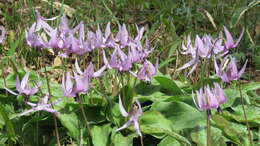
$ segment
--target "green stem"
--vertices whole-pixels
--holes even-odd
[[[78,95],[77,96],[77,97],[79,101],[82,114],[85,121],[88,133],[88,145],[91,146],[92,145],[91,138],[92,140],[91,130],[89,126],[89,124],[85,111],[83,106],[81,97]]]
[[[245,107],[244,99],[242,94],[241,85],[240,81],[238,81],[240,94],[241,101],[244,117],[245,119],[248,132],[248,138],[251,145],[253,144],[252,137],[251,135],[250,128],[247,117]]]
[[[140,138],[141,146],[144,146],[143,137],[141,135]]]
[[[207,146],[211,146],[211,129],[210,116],[210,110],[207,110],[207,114],[206,112],[207,116]]]
[[[60,146],[59,133],[57,125],[57,120],[55,115],[53,115],[54,120],[55,130],[56,137],[57,145]],[[51,93],[49,81],[47,73],[46,65],[44,65],[44,71],[45,77],[47,84],[47,85],[49,96],[50,98],[52,96]],[[45,57],[46,56],[44,52],[41,53],[43,53],[43,57]],[[52,103],[51,101],[52,108],[54,108],[53,104]]]

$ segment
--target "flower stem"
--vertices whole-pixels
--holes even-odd
[[[90,129],[88,120],[83,106],[81,97],[78,95],[77,96],[77,97],[79,101],[82,114],[85,121],[88,133],[88,145],[91,146],[92,145],[91,138],[92,138],[91,131]]]
[[[211,115],[210,110],[207,110],[207,146],[211,146],[211,126],[210,119]]]
[[[143,137],[141,135],[140,138],[141,146],[144,146]]]
[[[240,94],[241,101],[244,117],[245,119],[248,132],[248,138],[251,145],[253,144],[252,138],[250,130],[250,128],[247,118],[245,107],[244,99],[242,94],[241,85],[240,81],[238,81]]]
[[[55,115],[53,115],[55,128],[55,133],[56,137],[57,145],[60,146],[59,133],[57,124],[57,120]],[[47,73],[46,65],[44,65],[44,71],[45,77],[47,84],[48,91],[50,98],[52,96],[51,93],[49,81]],[[44,52],[43,51],[44,57],[46,56]],[[51,103],[53,109],[53,105],[51,101]]]

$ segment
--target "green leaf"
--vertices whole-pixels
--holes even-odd
[[[7,113],[5,111],[4,106],[3,108],[2,104],[0,104],[0,114],[4,120],[7,130],[8,133],[10,137],[16,136],[15,135],[15,133],[14,128],[9,118]]]
[[[170,136],[166,136],[157,146],[182,146],[176,139]]]
[[[243,92],[246,92],[254,90],[260,89],[260,82],[250,82],[250,83],[242,85],[242,87],[241,88]]]
[[[204,114],[200,112],[193,107],[183,102],[157,102],[153,104],[151,109],[154,110],[161,112],[165,117],[171,121],[174,126],[174,130],[178,131],[187,128],[192,128],[196,126],[205,120],[205,117],[201,114]]]
[[[191,137],[193,141],[198,145],[196,146],[206,146],[207,144],[206,145],[207,139],[207,131],[205,126],[204,128],[196,129],[194,129],[191,133]],[[216,146],[224,146],[226,145],[225,141],[226,141],[224,136],[222,135],[222,131],[220,129],[213,127],[211,127],[211,145]]]
[[[133,136],[129,135],[131,136],[124,137],[120,132],[112,132],[111,138],[112,144],[114,146],[132,146],[133,144]],[[113,131],[115,131],[114,128]]]
[[[68,135],[75,139],[79,141],[80,137],[80,133],[79,129],[80,127],[79,125],[80,121],[77,116],[74,112],[70,112],[66,113],[61,113],[58,117],[61,123],[68,131]]]
[[[183,94],[183,92],[173,80],[165,76],[158,76],[154,77],[157,82],[159,82],[160,86],[163,91],[167,93],[176,95]]]
[[[224,132],[226,136],[236,144],[239,145],[249,145],[248,136],[247,138],[247,133],[243,130],[236,128],[238,127],[237,124],[231,122],[224,118],[223,116],[219,115],[215,115],[211,118],[214,120],[216,126]]]
[[[158,65],[158,69],[159,69],[167,65],[173,61],[175,61],[177,59],[174,57],[170,58],[169,58],[165,60]]]
[[[223,90],[225,91],[225,93],[227,100],[224,104],[221,105],[221,108],[225,108],[230,107],[234,104],[235,100],[240,97],[240,93],[239,90],[230,88],[228,89]]]
[[[107,125],[99,126],[94,126],[91,130],[92,135],[92,139],[94,146],[107,146],[109,139],[109,135],[111,131],[111,129],[110,124],[105,124]]]
[[[250,123],[251,122],[258,124],[260,124],[260,108],[258,107],[247,105],[245,105],[245,108],[247,119]],[[227,117],[235,120],[239,122],[246,122],[244,116],[242,105],[238,105],[240,106],[233,107],[231,108],[235,111],[232,113],[231,113],[227,111],[226,111],[223,113],[225,117]]]
[[[147,100],[155,102],[160,101],[171,99],[175,101],[180,101],[181,99],[182,98],[177,98],[179,97],[165,95],[164,93],[160,92],[154,92],[153,94],[144,96],[142,95],[137,95],[137,98],[141,100],[147,101]]]
[[[162,138],[166,135],[168,135],[174,138],[180,142],[186,145],[191,145],[189,141],[185,138],[176,132],[173,131],[173,126],[171,122],[172,121],[167,120],[160,112],[154,111],[148,111],[143,114],[140,119],[141,126],[141,132],[148,134],[150,134],[157,138]]]

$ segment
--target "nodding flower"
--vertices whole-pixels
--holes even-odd
[[[89,87],[89,77],[85,75],[79,75],[78,73],[74,72],[73,71],[74,75],[75,76],[71,76],[69,72],[67,72],[66,75],[66,77],[63,73],[62,86],[63,96],[66,97],[76,97],[76,95],[82,93],[86,93],[88,91]]]
[[[21,82],[20,81],[19,77],[17,76],[16,84],[16,88],[19,93],[16,93],[9,89],[5,87],[5,89],[9,92],[14,95],[18,95],[19,94],[29,96],[33,95],[37,93],[41,84],[40,82],[36,83],[37,84],[33,87],[30,87],[29,82],[29,72],[27,72],[25,76],[23,78]]]
[[[193,92],[192,95],[194,103],[198,109],[202,110],[206,110],[209,111],[213,109],[218,109],[219,112],[220,106],[220,105],[226,102],[226,99],[224,91],[220,86],[219,84],[215,83],[214,84],[214,88],[210,88],[208,85],[199,89],[200,90],[196,91],[196,97]],[[209,114],[208,116],[210,116]]]
[[[111,56],[111,58],[109,63],[110,67],[114,68],[120,71],[129,71],[132,67],[132,63],[130,57],[125,54],[120,48],[116,48]]]
[[[94,66],[91,62],[84,71],[84,73],[80,68],[77,60],[76,58],[75,65],[75,71],[73,71],[74,76],[72,76],[71,77],[70,72],[67,72],[65,76],[63,73],[62,84],[62,90],[65,97],[76,97],[77,94],[81,93],[85,93],[87,92],[89,88],[90,80],[94,77],[98,77],[102,76],[105,69],[106,69],[106,65],[105,65],[98,70],[99,71],[94,72]]]
[[[73,90],[73,83],[71,79],[72,79],[71,74],[70,76],[70,72],[67,72],[65,76],[65,74],[63,74],[62,81],[62,86],[63,96],[66,97],[76,97],[76,95]]]
[[[237,80],[241,77],[245,70],[248,61],[247,59],[245,63],[239,72],[236,65],[236,61],[235,58],[230,56],[226,56],[222,61],[220,65],[217,64],[216,58],[214,59],[214,63],[215,67],[216,75],[221,78],[223,82],[231,82],[233,80]]]
[[[48,103],[49,99],[50,98],[48,94],[45,95],[45,96],[38,101],[38,103],[26,102],[27,105],[31,106],[31,109],[28,110],[24,112],[19,114],[18,116],[21,116],[26,115],[30,113],[32,113],[38,111],[46,111],[54,114],[57,115],[60,113],[58,112],[52,108],[52,105],[54,105],[60,102],[61,100],[61,98],[57,100],[51,104],[52,103]]]
[[[191,55],[192,59],[181,67],[176,70],[180,71],[191,66],[192,66],[192,68],[188,74],[189,75],[195,70],[198,65],[200,61],[200,58],[204,58],[208,59],[215,55],[221,54],[222,53],[226,53],[223,48],[222,42],[221,39],[217,38],[216,39],[211,37],[210,35],[204,35],[203,37],[199,37],[197,34],[196,37],[194,45],[191,43],[191,39],[190,36],[187,36],[186,41],[186,45],[183,41],[182,46],[182,47],[184,51],[180,53],[187,55],[187,54]]]
[[[41,84],[39,81],[33,88],[30,88],[29,83],[29,72],[27,72],[25,76],[23,78],[21,82],[20,81],[18,76],[17,75],[16,87],[17,91],[21,94],[29,95],[33,95],[37,93]]]
[[[142,114],[142,109],[139,101],[137,100],[134,102],[138,105],[136,106],[134,103],[131,107],[129,112],[126,112],[126,111],[122,103],[121,98],[119,95],[119,107],[121,114],[125,117],[129,117],[129,120],[121,127],[116,130],[117,131],[123,130],[124,129],[130,126],[131,125],[133,125],[135,130],[136,130],[136,133],[140,136],[142,136],[139,125],[138,120],[139,118]]]
[[[42,17],[39,12],[36,13],[37,19],[36,17],[36,22],[32,24],[32,25],[26,33],[26,40],[28,45],[35,48],[40,49],[48,48],[47,42],[45,42],[43,38],[38,34],[36,33],[39,32],[41,30],[43,30],[50,33],[56,30],[51,27],[50,27],[48,23],[44,22],[47,20],[54,20],[58,17],[55,17],[47,19]]]
[[[150,61],[146,60],[145,61],[142,66],[138,73],[136,74],[131,71],[130,72],[133,76],[137,77],[139,80],[150,81],[152,77],[156,75],[158,66],[158,59],[157,59],[155,67]]]

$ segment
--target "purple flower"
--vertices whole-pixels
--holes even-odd
[[[238,71],[236,64],[235,58],[230,56],[226,56],[223,60],[220,65],[218,65],[216,59],[214,59],[214,63],[215,67],[216,75],[221,78],[223,82],[229,82],[233,80],[237,80],[241,77],[245,70],[247,63],[248,60],[247,59],[244,65],[240,71]]]
[[[115,38],[116,42],[119,42],[120,44],[120,48],[123,48],[129,44],[129,39],[130,37],[126,28],[125,24],[121,25],[119,25],[119,30]]]
[[[48,47],[47,42],[43,41],[42,37],[36,33],[38,32],[42,29],[47,32],[49,32],[49,33],[54,31],[54,29],[49,26],[45,21],[46,20],[54,20],[58,17],[55,17],[47,19],[42,17],[38,11],[37,14],[37,19],[35,23],[30,27],[28,31],[26,31],[26,40],[28,45],[32,47],[34,47],[40,49],[46,48]]]
[[[71,76],[69,72],[67,72],[65,77],[63,74],[62,85],[62,89],[64,97],[76,97],[77,94],[83,93],[83,94],[87,92],[89,88],[89,77],[85,75],[80,75],[75,72],[73,72],[74,74],[74,76]],[[72,79],[74,80],[71,80]]]
[[[140,136],[142,136],[139,125],[138,120],[138,119],[141,115],[142,113],[142,109],[139,101],[137,100],[135,101],[137,105],[137,107],[134,103],[131,108],[129,112],[126,112],[125,108],[123,106],[120,96],[119,97],[119,107],[121,114],[125,117],[129,117],[129,120],[121,127],[116,130],[117,131],[123,130],[124,129],[130,126],[131,125],[133,125],[135,130],[136,130],[136,133]]]
[[[73,83],[71,79],[72,79],[72,78],[69,72],[67,72],[65,77],[64,73],[62,79],[62,86],[63,96],[66,97],[76,97],[76,95],[73,90]]]
[[[214,87],[213,89],[208,86],[204,86],[206,87],[200,89],[197,91],[196,92],[197,96],[195,97],[193,93],[192,94],[193,100],[197,108],[203,110],[208,110],[220,108],[218,107],[226,101],[226,99],[225,94],[223,89],[221,88],[219,84],[215,83],[214,82]]]
[[[49,99],[49,95],[47,93],[43,98],[39,100],[37,104],[35,103],[27,102],[25,103],[32,107],[31,109],[19,114],[18,116],[21,116],[26,115],[33,112],[40,111],[46,111],[54,114],[57,115],[60,113],[58,112],[52,108],[52,105],[56,104],[61,100],[59,99],[55,102],[52,104],[48,104]]]
[[[110,63],[109,61],[109,66],[116,69],[120,71],[129,71],[131,69],[132,65],[131,59],[120,49],[118,48],[116,48],[111,56]]]
[[[5,39],[6,31],[4,27],[2,26],[0,26],[0,33],[1,31],[0,40],[0,44],[2,44],[3,43]]]
[[[85,70],[83,71],[85,72],[82,72],[78,64],[78,62],[76,58],[75,65],[75,66],[77,74],[81,75],[81,76],[85,75],[89,77],[90,79],[94,77],[99,77],[103,75],[103,73],[107,67],[106,65],[105,65],[98,70],[99,71],[94,72],[94,65],[93,65],[91,61]]]
[[[145,47],[142,46],[140,41],[135,44],[130,44],[130,47],[128,49],[128,55],[131,60],[132,63],[144,61],[142,60],[145,59],[154,49],[155,48],[150,48],[149,44],[149,40],[146,40]]]
[[[231,34],[225,26],[224,25],[224,30],[226,38],[225,47],[225,49],[229,50],[229,49],[237,47],[242,38],[242,37],[244,33],[244,27],[239,37],[236,42],[234,40]]]
[[[74,77],[73,77],[75,81],[74,85],[73,86],[73,92],[76,94],[81,93],[85,94],[88,90],[89,88],[89,84],[90,80],[89,76],[85,75],[86,74],[80,75],[75,72],[74,73]]]
[[[32,89],[29,85],[29,72],[27,72],[25,76],[23,78],[21,82],[20,81],[18,76],[17,75],[16,88],[19,93],[19,94],[32,95],[36,94],[38,91],[40,86],[40,82],[38,82]]]
[[[134,73],[130,71],[130,73],[139,79],[139,80],[150,81],[152,77],[156,75],[156,73],[158,65],[158,58],[155,67],[150,61],[146,60],[145,61],[143,64],[143,65],[137,74],[137,75]]]
[[[215,95],[217,99],[219,104],[224,104],[226,101],[227,100],[225,96],[224,90],[222,89],[218,83],[214,83],[214,87],[213,91],[212,91],[214,95]]]
[[[192,68],[189,72],[188,75],[189,75],[195,70],[198,65],[200,61],[200,58],[207,59],[209,59],[213,57],[214,56],[222,56],[228,53],[228,50],[226,50],[223,44],[223,40],[221,37],[215,38],[209,35],[204,35],[203,37],[199,37],[197,34],[196,37],[194,45],[191,43],[191,39],[189,35],[188,35],[186,39],[186,43],[183,42],[182,45],[183,50],[181,53],[185,55],[191,55],[192,59],[181,67],[177,69],[179,71],[192,66]]]

